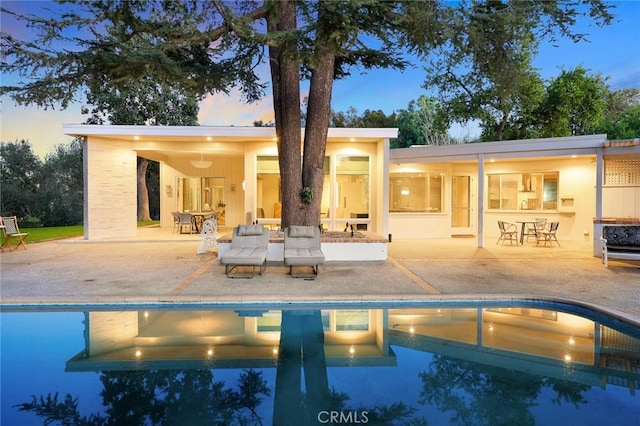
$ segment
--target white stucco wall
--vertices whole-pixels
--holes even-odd
[[[136,236],[137,223],[136,154],[128,141],[106,140],[97,137],[89,137],[85,143],[84,155],[85,185],[84,238],[94,240],[109,238],[124,238]]]
[[[499,236],[497,219],[514,223],[520,220],[526,220],[536,217],[544,217],[551,221],[560,221],[558,234],[560,238],[571,240],[590,240],[592,231],[592,223],[595,212],[595,166],[593,158],[583,157],[579,158],[510,161],[497,163],[485,162],[485,174],[506,173],[519,173],[557,171],[559,175],[558,198],[569,197],[574,200],[574,207],[555,211],[505,211],[485,210],[483,214],[484,226],[484,237],[489,241]],[[403,164],[396,168],[392,168],[391,172],[406,170],[441,172],[445,173],[445,189],[444,212],[427,214],[415,213],[389,213],[390,231],[394,238],[449,238],[455,232],[451,226],[451,175],[469,174],[473,176],[477,173],[477,166],[472,163],[422,163],[420,164]],[[477,215],[477,188],[472,183],[472,214],[473,232],[477,235],[478,220]]]

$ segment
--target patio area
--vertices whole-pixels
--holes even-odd
[[[388,244],[388,254],[390,258],[399,259],[444,259],[477,258],[500,258],[517,260],[528,259],[562,259],[593,258],[592,240],[586,236],[582,241],[564,240],[559,233],[560,247],[555,244],[536,244],[535,239],[525,239],[523,245],[496,243],[497,238],[493,236],[484,238],[484,248],[477,248],[476,238],[438,238],[394,239]],[[200,234],[181,234],[170,229],[152,226],[138,228],[136,237],[107,240],[96,242],[85,241],[79,238],[74,241],[84,244],[108,244],[118,242],[156,242],[179,243],[200,243]],[[233,227],[219,227],[217,234],[219,240],[230,240]]]

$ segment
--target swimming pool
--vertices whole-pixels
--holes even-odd
[[[2,310],[1,319],[2,405],[2,424],[42,424],[50,418],[83,419],[94,425],[106,419],[116,424],[474,424],[636,424],[640,414],[640,330],[614,319],[567,304],[471,302],[341,304],[329,306],[318,304],[283,305],[95,306],[44,311]]]

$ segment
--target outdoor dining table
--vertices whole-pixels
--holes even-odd
[[[210,211],[190,212],[192,216],[193,223],[197,233],[201,232],[202,225],[205,220],[215,217],[220,213],[219,209],[214,211]]]
[[[520,240],[520,244],[523,245],[524,243],[524,239],[525,235],[528,236],[537,236],[535,232],[531,233],[525,233],[525,229],[528,224],[532,225],[535,230],[535,224],[538,223],[538,220],[532,219],[531,220],[527,220],[517,221],[515,222],[521,224]]]

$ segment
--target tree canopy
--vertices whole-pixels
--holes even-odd
[[[257,71],[260,63],[269,62],[283,197],[282,226],[319,223],[321,197],[314,197],[307,206],[300,193],[322,194],[323,168],[333,80],[348,77],[352,70],[378,67],[402,69],[408,65],[408,55],[422,58],[439,46],[454,46],[477,41],[477,46],[489,46],[490,31],[482,32],[485,21],[494,22],[493,15],[504,17],[504,24],[499,29],[509,28],[509,33],[500,33],[502,45],[522,38],[521,33],[531,34],[538,40],[566,36],[578,41],[585,36],[571,30],[578,19],[592,19],[598,24],[607,24],[613,19],[605,0],[578,0],[574,2],[553,2],[538,0],[436,2],[432,1],[293,1],[237,2],[186,0],[174,3],[158,0],[115,2],[111,1],[75,0],[60,4],[60,13],[56,16],[31,15],[17,17],[36,30],[36,41],[19,40],[8,34],[2,34],[2,72],[17,72],[28,80],[2,89],[20,103],[47,107],[57,104],[67,107],[81,89],[106,82],[115,87],[146,76],[159,83],[170,81],[183,92],[199,96],[239,87],[248,101],[262,97],[267,86]],[[308,79],[310,83],[303,148],[300,147],[300,79]],[[518,55],[504,55],[503,67],[510,67]],[[477,17],[478,31],[466,24],[469,16]],[[457,49],[445,50],[443,55],[454,55]],[[477,54],[472,63],[483,61]]]
[[[87,102],[94,107],[90,111],[87,107],[83,112],[90,114],[87,124],[102,124],[106,122],[116,125],[197,125],[197,117],[199,106],[196,98],[191,95],[182,93],[168,82],[163,84],[157,82],[145,75],[137,80],[131,80],[117,87],[104,82],[100,85],[92,85],[87,95]],[[147,159],[138,156],[137,163],[137,217],[138,221],[152,220],[152,210],[159,210],[159,168],[157,162],[151,162]],[[157,217],[159,212],[154,211],[153,217]],[[150,194],[149,187],[155,190]],[[151,197],[154,201],[152,206],[150,202]]]
[[[35,155],[29,142],[24,140],[13,142],[0,142],[0,210],[3,215],[16,215],[22,227],[55,226],[77,225],[82,223],[83,211],[82,141],[77,138],[69,143],[57,145],[45,157],[44,163]]]

